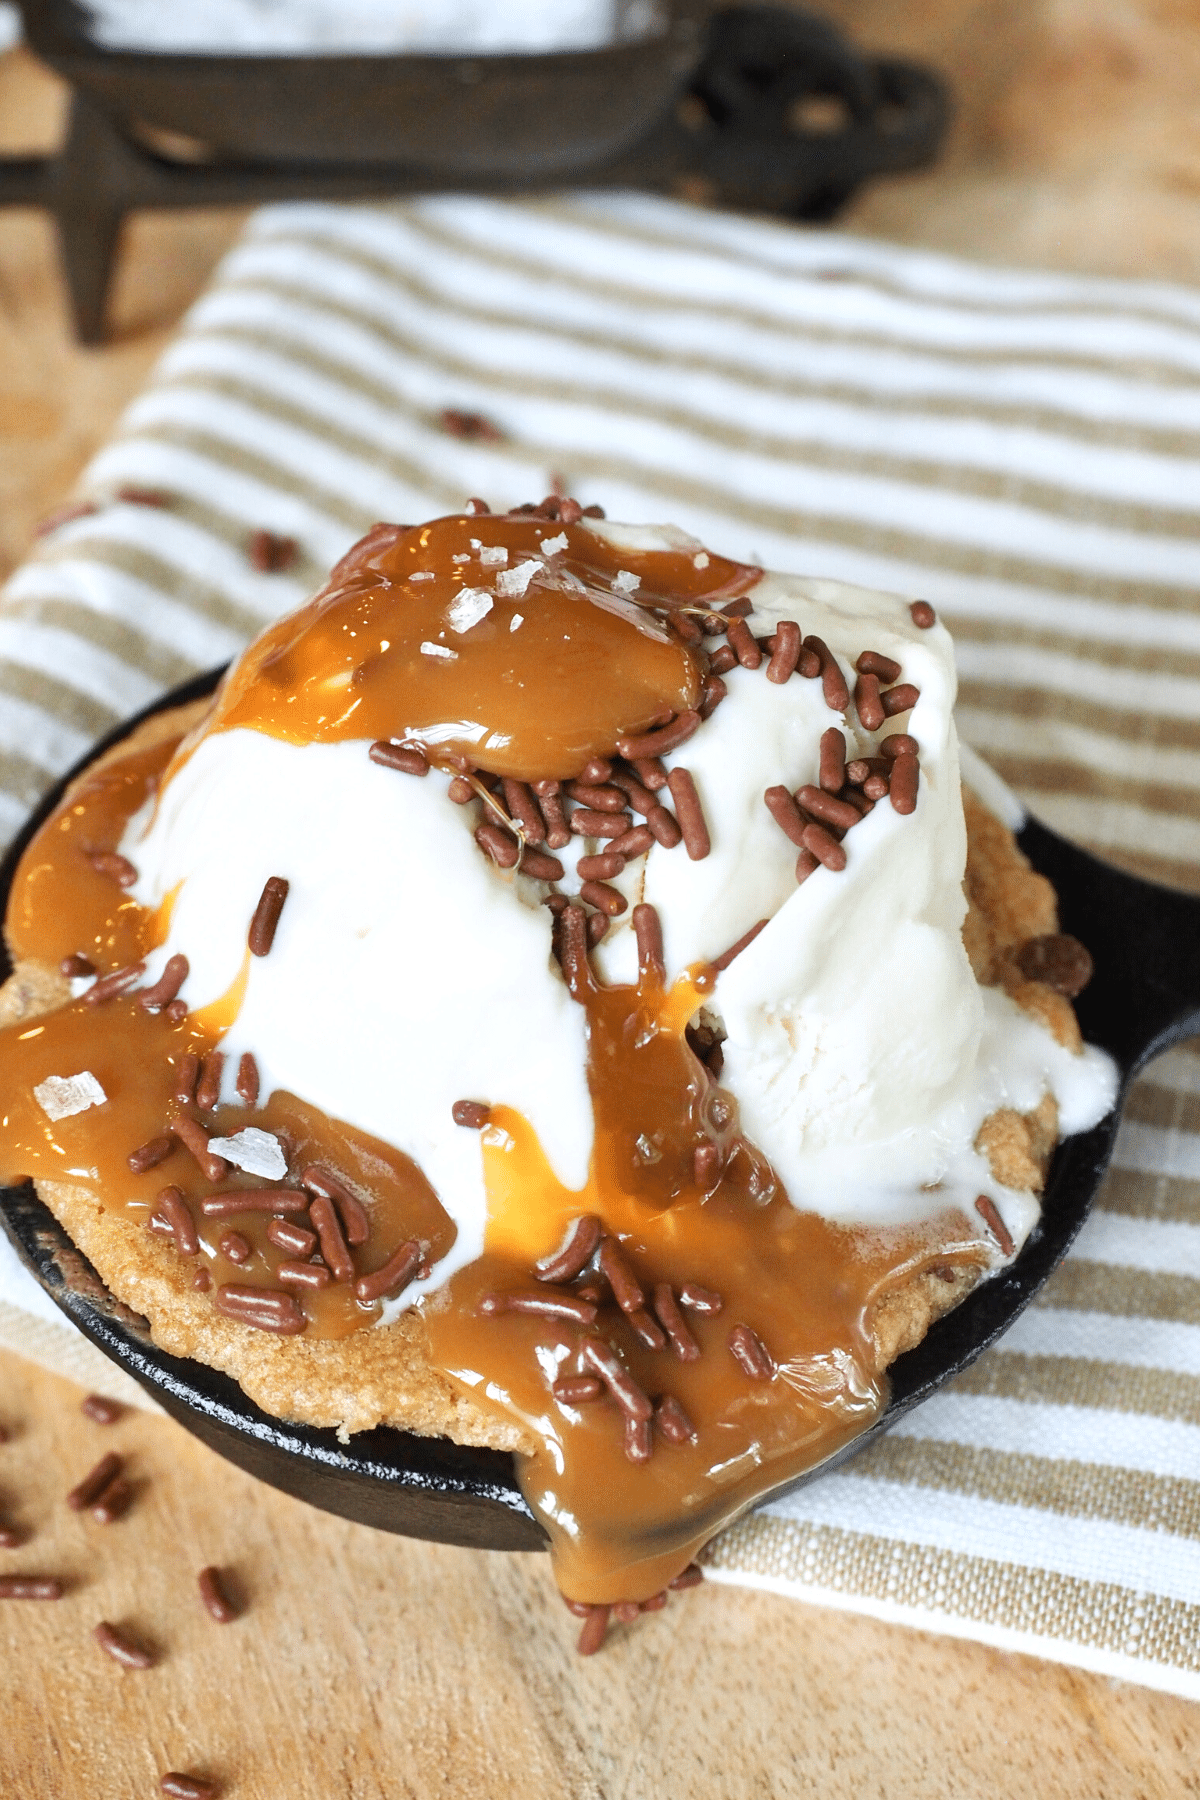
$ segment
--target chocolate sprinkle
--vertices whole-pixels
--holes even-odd
[[[776,784],[764,792],[764,801],[773,818],[793,844],[800,846],[803,840],[803,832],[808,821],[799,808],[795,799],[784,784]]]
[[[461,1100],[454,1103],[451,1110],[453,1122],[458,1125],[469,1129],[482,1130],[490,1120],[490,1108],[485,1104],[470,1100]]]
[[[84,1003],[90,1005],[101,1004],[121,995],[136,985],[146,970],[143,960],[126,966],[96,980],[83,996]]]
[[[1014,1255],[1016,1246],[994,1202],[987,1195],[979,1195],[975,1202],[975,1209],[996,1240],[1003,1255],[1008,1258]]]
[[[656,908],[646,902],[634,907],[631,918],[638,949],[639,978],[651,976],[661,985],[665,983],[665,970],[663,938],[661,922]]]
[[[881,758],[889,761],[904,755],[918,756],[919,752],[919,742],[910,733],[896,732],[884,739],[880,745]]]
[[[97,1424],[107,1426],[114,1424],[124,1415],[125,1409],[121,1404],[103,1395],[92,1393],[85,1397],[80,1408],[84,1415]]]
[[[116,1522],[125,1514],[133,1500],[133,1488],[123,1476],[118,1476],[106,1488],[98,1501],[89,1509],[91,1518],[98,1524],[106,1525]]]
[[[616,747],[620,755],[637,765],[640,760],[654,758],[677,748],[693,735],[701,723],[699,711],[685,710],[679,714],[667,725],[640,735],[619,737]],[[647,786],[653,786],[638,767],[637,771]]]
[[[176,1148],[176,1138],[172,1132],[165,1132],[132,1151],[127,1158],[127,1164],[133,1174],[140,1174],[147,1171],[167,1159]]]
[[[365,1209],[359,1199],[339,1177],[322,1165],[314,1163],[305,1168],[300,1178],[301,1186],[310,1192],[332,1201],[338,1213],[347,1244],[357,1246],[367,1242],[370,1234],[370,1222]]]
[[[861,724],[865,730],[875,732],[881,727],[886,717],[882,702],[878,675],[870,672],[859,673],[854,692],[855,702]]]
[[[520,859],[520,847],[516,840],[498,824],[488,820],[478,826],[474,833],[475,841],[497,866],[503,868],[514,868]]]
[[[331,1199],[319,1194],[312,1201],[310,1209],[311,1222],[317,1233],[321,1254],[335,1281],[339,1283],[352,1281],[355,1272],[352,1258],[342,1230],[340,1221]]]
[[[917,757],[905,755],[895,758],[889,786],[889,792],[892,805],[898,814],[907,815],[914,813],[917,803],[920,768]]]
[[[305,1257],[311,1255],[317,1244],[316,1234],[293,1221],[282,1219],[271,1219],[266,1229],[267,1240],[293,1257]]]
[[[583,1271],[598,1247],[602,1234],[602,1223],[596,1215],[584,1214],[571,1221],[564,1239],[556,1251],[534,1263],[534,1274],[540,1281],[565,1282],[573,1279]]]
[[[599,1651],[603,1645],[607,1631],[610,1609],[607,1605],[595,1605],[588,1608],[585,1622],[577,1643],[577,1653],[582,1656],[589,1656]]]
[[[936,622],[936,614],[932,606],[924,601],[916,601],[911,604],[909,610],[913,623],[920,629],[930,629]]]
[[[106,1621],[102,1621],[94,1628],[93,1636],[106,1653],[125,1668],[133,1670],[144,1670],[153,1667],[158,1658],[154,1653]]]
[[[597,1308],[594,1303],[567,1292],[531,1291],[518,1290],[500,1293],[488,1293],[481,1296],[478,1309],[483,1316],[491,1317],[507,1313],[525,1314],[563,1320],[586,1326],[595,1323]]]
[[[656,1351],[663,1349],[667,1341],[664,1333],[650,1313],[643,1307],[627,1314],[628,1324],[644,1347]]]
[[[618,1307],[627,1314],[641,1310],[645,1304],[645,1295],[617,1240],[607,1235],[601,1238],[597,1260],[599,1270],[609,1283]]]
[[[581,1347],[582,1358],[602,1380],[627,1417],[648,1422],[653,1415],[653,1404],[609,1344],[598,1337],[585,1337]]]
[[[819,787],[829,793],[836,794],[840,792],[847,778],[846,769],[846,741],[842,730],[837,727],[830,727],[821,736],[819,750]]]
[[[685,1307],[703,1316],[714,1316],[722,1310],[723,1301],[720,1295],[703,1287],[698,1283],[689,1281],[684,1283],[679,1290],[680,1303]]]
[[[671,1285],[665,1281],[655,1286],[653,1300],[654,1310],[670,1341],[673,1352],[681,1362],[697,1361],[701,1353],[700,1348],[680,1310]]]
[[[819,659],[821,680],[826,703],[834,712],[844,712],[849,704],[849,690],[840,666],[824,641],[819,636],[811,635],[804,640],[805,648],[813,652]]]
[[[238,1615],[238,1610],[222,1587],[220,1570],[214,1566],[207,1566],[198,1573],[198,1586],[202,1602],[211,1617],[220,1624],[232,1622]]]
[[[776,1372],[775,1362],[759,1336],[746,1324],[738,1324],[730,1332],[728,1342],[730,1352],[743,1370],[750,1378],[759,1381],[771,1380]]]
[[[920,696],[920,690],[910,682],[890,688],[881,695],[882,710],[886,718],[891,718],[915,706]]]
[[[746,669],[755,670],[761,666],[763,659],[763,653],[743,619],[734,619],[729,623],[726,633],[728,644],[737,663]]]
[[[185,1052],[180,1057],[177,1070],[173,1096],[183,1104],[189,1104],[193,1102],[200,1069],[200,1058],[192,1052]]]
[[[199,1237],[190,1211],[186,1204],[182,1191],[176,1185],[170,1185],[161,1190],[156,1198],[156,1205],[170,1227],[178,1252],[183,1255],[196,1255],[200,1248]]]
[[[673,848],[682,841],[682,832],[675,818],[668,809],[657,804],[646,816],[646,827],[653,835],[658,844],[665,848]]]
[[[320,1291],[331,1284],[332,1276],[327,1266],[318,1261],[306,1261],[286,1260],[279,1263],[275,1270],[276,1279],[287,1285],[314,1291]]]
[[[628,903],[624,895],[617,889],[603,882],[587,880],[581,884],[580,896],[585,902],[598,909],[610,918],[618,917],[627,910]]]
[[[855,666],[857,672],[861,674],[872,674],[885,684],[891,684],[898,680],[901,673],[901,665],[883,654],[869,650],[863,652],[857,659]]]
[[[82,1512],[99,1500],[106,1489],[121,1473],[123,1465],[121,1457],[114,1452],[108,1452],[66,1496],[66,1502],[71,1511]]]
[[[359,1278],[354,1285],[355,1296],[361,1305],[370,1305],[387,1297],[393,1297],[401,1292],[419,1272],[423,1259],[422,1247],[417,1240],[409,1240],[400,1246],[379,1270]]]
[[[282,1291],[226,1285],[217,1288],[214,1305],[219,1313],[253,1328],[279,1335],[294,1335],[304,1332],[308,1320],[294,1297]]]
[[[148,1012],[157,1012],[174,1000],[189,972],[188,958],[181,954],[175,954],[168,959],[158,980],[154,985],[142,991],[139,996],[139,1005]]]
[[[371,744],[368,754],[372,762],[384,767],[418,777],[425,777],[429,772],[429,763],[424,753],[419,747],[393,744],[390,740],[377,740]]]
[[[248,1051],[243,1053],[239,1061],[236,1082],[236,1093],[250,1109],[256,1106],[259,1097],[260,1079],[256,1061],[252,1053]]]
[[[785,684],[796,671],[802,645],[800,626],[794,620],[784,620],[779,623],[774,634],[772,653],[766,671],[767,679],[775,684]]]
[[[170,1800],[216,1800],[219,1790],[215,1782],[202,1777],[176,1771],[167,1771],[160,1779],[160,1792]]]
[[[680,1591],[693,1587],[702,1583],[704,1579],[703,1569],[693,1561],[682,1572],[668,1583],[668,1588],[673,1591]]]
[[[122,888],[128,888],[135,884],[138,878],[138,872],[134,864],[122,855],[114,851],[88,852],[88,859],[95,871],[111,878]]]
[[[643,1463],[649,1460],[653,1449],[653,1442],[651,1421],[634,1418],[627,1414],[624,1421],[623,1446],[626,1457],[634,1463]],[[636,1602],[625,1604],[633,1605],[635,1609],[629,1617],[636,1617]]]
[[[195,1103],[201,1110],[213,1111],[219,1103],[225,1056],[222,1051],[214,1050],[204,1056],[201,1063],[200,1074],[195,1093]]]
[[[696,1429],[679,1401],[670,1395],[662,1397],[655,1410],[654,1422],[660,1433],[668,1442],[676,1445],[696,1441],[698,1436]]]
[[[57,1600],[62,1596],[64,1589],[61,1581],[51,1578],[32,1576],[9,1575],[0,1577],[0,1599]]]
[[[677,819],[690,860],[702,860],[710,854],[711,840],[693,777],[686,768],[675,767],[668,775],[668,785],[675,804]]]
[[[846,867],[846,854],[840,845],[824,827],[814,823],[806,826],[802,838],[803,848],[809,851],[819,862],[832,871],[837,872]]]
[[[253,568],[259,573],[277,573],[286,571],[294,562],[298,553],[298,546],[295,538],[276,534],[264,529],[257,529],[252,534],[247,545],[247,554]]]
[[[232,1189],[223,1194],[206,1196],[201,1202],[201,1211],[207,1217],[230,1217],[242,1212],[300,1213],[309,1210],[311,1196],[307,1192],[297,1189],[261,1187]]]
[[[759,934],[769,922],[767,918],[762,918],[719,956],[711,960],[709,967],[718,974],[728,967],[732,962]]]
[[[284,877],[270,876],[265,883],[250,926],[248,936],[248,946],[252,954],[258,957],[265,957],[271,950],[281,914],[289,892],[289,883]]]
[[[558,954],[568,990],[572,997],[582,1004],[591,988],[591,974],[588,958],[587,923],[583,907],[570,902],[561,912],[558,922]]]
[[[559,1377],[552,1385],[551,1391],[554,1397],[560,1404],[574,1406],[592,1402],[600,1398],[603,1392],[603,1385],[597,1377],[585,1375]]]

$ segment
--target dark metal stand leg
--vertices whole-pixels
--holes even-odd
[[[830,219],[862,182],[888,170],[917,168],[933,159],[950,114],[947,91],[931,73],[899,62],[862,59],[821,19],[777,7],[735,4],[716,13],[704,58],[693,74],[689,96],[701,115],[687,124],[672,104],[631,148],[607,160],[546,177],[507,170],[494,176],[440,175],[423,167],[386,164],[215,161],[196,165],[172,162],[135,142],[80,89],[74,93],[68,135],[60,153],[48,158],[0,157],[0,205],[44,205],[55,213],[77,336],[85,345],[102,343],[111,272],[124,216],[135,209],[241,205],[293,199],[352,200],[430,192],[537,192],[562,183],[682,193],[698,184],[715,204],[814,220]],[[846,124],[833,132],[796,130],[794,107],[811,95],[842,102]]]
[[[83,344],[94,345],[103,342],[106,304],[116,248],[123,218],[136,193],[137,157],[105,115],[78,93],[73,96],[68,133],[60,155],[54,161],[49,200],[56,217],[62,258],[77,336]]]

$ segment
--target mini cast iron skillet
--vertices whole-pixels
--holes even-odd
[[[113,1298],[29,1185],[0,1191],[0,1220],[28,1269],[86,1336],[147,1389],[173,1418],[225,1458],[272,1485],[332,1513],[397,1533],[485,1549],[545,1549],[545,1537],[521,1497],[510,1455],[382,1428],[354,1436],[344,1447],[332,1431],[279,1421],[258,1409],[231,1379],[198,1362],[171,1357],[152,1345],[146,1321]],[[1075,1005],[1085,1039],[1108,1050],[1120,1068],[1123,1096],[1134,1073],[1154,1055],[1200,1030],[1200,901],[1109,868],[1031,819],[1018,836],[1022,849],[1057,890],[1062,929],[1085,942],[1095,961],[1095,977]],[[983,1284],[930,1330],[923,1342],[892,1365],[890,1403],[876,1424],[833,1461],[853,1454],[968,1364],[1013,1322],[1047,1279],[1083,1223],[1111,1153],[1120,1106],[1103,1123],[1059,1146],[1051,1165],[1039,1226],[1011,1268]],[[0,909],[6,909],[16,864],[30,838],[60,800],[66,782],[153,712],[209,695],[220,674],[218,670],[192,680],[116,730],[43,801],[0,866]]]

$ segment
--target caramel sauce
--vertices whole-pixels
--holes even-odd
[[[704,990],[683,979],[667,994],[644,977],[637,988],[589,985],[589,1073],[597,1133],[588,1184],[581,1193],[558,1184],[527,1121],[500,1107],[483,1133],[489,1216],[484,1257],[451,1277],[448,1303],[426,1315],[430,1355],[500,1419],[519,1418],[540,1446],[519,1464],[522,1492],[549,1534],[557,1582],[575,1600],[648,1599],[680,1571],[714,1533],[765,1493],[831,1456],[878,1417],[888,1393],[871,1333],[872,1308],[897,1284],[948,1256],[979,1255],[979,1234],[958,1211],[898,1231],[847,1230],[792,1207],[765,1160],[737,1131],[736,1104],[693,1055],[683,1034]],[[693,1363],[645,1346],[614,1304],[604,1305],[592,1329],[517,1314],[481,1315],[483,1294],[530,1288],[531,1265],[554,1249],[579,1213],[597,1213],[620,1244],[651,1305],[656,1282],[697,1282],[723,1297],[717,1316],[685,1315],[702,1354]],[[649,1461],[635,1465],[624,1454],[622,1413],[609,1398],[572,1407],[554,1400],[552,1381],[587,1371],[579,1353],[587,1329],[614,1345],[647,1396],[674,1395],[696,1428],[696,1442],[678,1446],[657,1438]],[[749,1379],[727,1347],[736,1324],[748,1324],[769,1348],[778,1372],[765,1383]],[[693,1151],[705,1141],[717,1141],[728,1158],[716,1189],[703,1193],[693,1181]]]
[[[91,1008],[81,999],[51,1014],[0,1033],[2,1177],[9,1184],[31,1177],[78,1183],[93,1192],[102,1208],[144,1227],[155,1212],[156,1195],[168,1184],[180,1187],[197,1225],[202,1250],[192,1261],[209,1269],[215,1286],[234,1283],[279,1290],[276,1269],[296,1256],[267,1241],[268,1211],[242,1211],[215,1219],[202,1215],[200,1199],[268,1185],[237,1169],[219,1183],[207,1182],[189,1151],[177,1141],[167,1158],[140,1174],[130,1172],[128,1154],[158,1136],[184,1113],[224,1137],[253,1125],[276,1136],[284,1149],[293,1181],[309,1164],[320,1163],[337,1172],[365,1206],[372,1226],[369,1240],[354,1251],[355,1276],[373,1273],[409,1238],[421,1239],[432,1261],[446,1255],[457,1230],[419,1169],[402,1153],[280,1090],[255,1110],[234,1103],[206,1113],[173,1097],[181,1057],[211,1050],[217,1035],[201,1013],[174,1024],[144,1012],[134,995]],[[360,1306],[348,1283],[316,1291],[292,1288],[316,1337],[340,1338],[379,1318],[380,1306]],[[35,1100],[32,1090],[49,1075],[74,1074],[87,1068],[108,1096],[105,1104],[52,1123]],[[238,1231],[253,1248],[250,1260],[237,1264],[221,1254],[220,1238]]]
[[[169,741],[123,757],[85,775],[30,844],[17,867],[4,932],[14,959],[30,958],[56,964],[66,955],[76,953],[88,956],[103,973],[134,962],[165,936],[165,920],[156,935],[144,910],[108,876],[94,869],[88,855],[116,849],[129,819],[154,795],[176,744]]]
[[[793,1209],[765,1160],[739,1133],[736,1104],[688,1047],[686,1027],[719,978],[698,968],[666,991],[649,972],[632,988],[583,983],[596,1139],[586,1188],[563,1189],[523,1116],[497,1105],[481,1137],[489,1217],[484,1254],[419,1306],[430,1360],[499,1420],[520,1422],[538,1448],[518,1463],[523,1492],[549,1534],[559,1586],[577,1601],[641,1600],[662,1589],[718,1528],[775,1487],[831,1456],[879,1415],[888,1391],[871,1330],[875,1307],[896,1286],[939,1261],[983,1259],[980,1234],[960,1212],[889,1232],[849,1230]],[[654,623],[609,610],[612,578],[622,567],[641,577],[638,599],[668,605],[725,598],[752,585],[759,571],[682,552],[618,553],[584,527],[567,528],[568,550],[542,558],[548,570],[459,636],[446,628],[446,610],[463,587],[493,585],[470,540],[508,547],[510,570],[563,530],[540,519],[453,518],[420,528],[379,527],[336,569],[324,594],[265,633],[225,682],[204,731],[246,726],[296,742],[398,737],[518,778],[569,777],[631,733],[696,700],[704,660]],[[196,1220],[213,1284],[278,1288],[277,1267],[291,1256],[268,1241],[266,1212],[205,1219],[201,1198],[263,1183],[238,1171],[213,1186],[181,1144],[155,1168],[133,1175],[127,1157],[185,1112],[222,1136],[253,1124],[276,1135],[287,1152],[290,1185],[313,1160],[329,1166],[365,1203],[372,1234],[353,1254],[356,1276],[381,1268],[399,1245],[416,1236],[434,1264],[453,1243],[455,1226],[412,1161],[286,1093],[205,1115],[173,1098],[180,1057],[212,1051],[237,1015],[246,968],[222,1001],[177,1023],[146,1013],[134,995],[90,1007],[82,999],[0,1034],[3,1176],[63,1179],[86,1185],[105,1208],[144,1226],[164,1185],[179,1185]],[[25,853],[14,885],[7,931],[15,955],[55,962],[72,951],[89,955],[102,974],[136,960],[165,937],[169,906],[152,915],[91,867],[87,853],[116,848],[126,823],[188,754],[196,736],[112,763],[79,785]],[[482,1296],[536,1286],[531,1269],[581,1213],[599,1214],[651,1300],[655,1283],[698,1283],[723,1297],[717,1316],[685,1315],[702,1354],[693,1362],[645,1346],[603,1289],[594,1326],[480,1309]],[[655,1441],[647,1462],[626,1458],[622,1413],[612,1398],[562,1405],[550,1391],[558,1376],[583,1373],[582,1345],[589,1334],[612,1346],[649,1397],[674,1396],[696,1428],[694,1442]],[[342,1282],[316,1292],[292,1289],[314,1336],[343,1337],[379,1318]],[[86,1069],[103,1085],[106,1103],[52,1124],[32,1096],[42,1079]],[[776,1364],[770,1379],[753,1380],[728,1349],[734,1326],[752,1327]],[[714,1143],[721,1165],[707,1192],[696,1185],[695,1150]],[[231,1262],[219,1243],[232,1230],[250,1243],[249,1261]],[[458,648],[453,664],[420,653],[422,640]],[[585,587],[562,589],[563,570]]]
[[[415,528],[379,527],[338,565],[322,594],[263,633],[232,671],[204,731],[247,727],[297,743],[390,738],[421,746],[433,761],[464,757],[481,769],[526,780],[576,777],[591,758],[611,752],[616,739],[697,704],[703,679],[703,659],[657,621],[652,608],[724,600],[751,587],[762,571],[713,556],[698,570],[691,552],[618,553],[595,532],[527,518],[454,516]],[[462,632],[454,630],[449,611],[465,589],[487,591],[492,603],[485,616]],[[499,578],[534,559],[540,567],[523,592],[505,597]],[[506,566],[482,565],[472,542],[508,550]],[[622,569],[640,577],[633,601],[611,586]],[[545,556],[540,544],[564,536],[568,548]]]

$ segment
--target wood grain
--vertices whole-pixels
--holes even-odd
[[[491,1800],[752,1800],[820,1795],[823,1800],[1064,1797],[1163,1800],[1199,1793],[1200,1709],[1179,1700],[1042,1663],[716,1585],[675,1597],[668,1610],[615,1633],[603,1653],[585,1663],[573,1654],[577,1624],[559,1603],[544,1557],[470,1552],[395,1538],[318,1513],[225,1465],[170,1421],[130,1411],[114,1427],[95,1426],[79,1413],[81,1390],[11,1355],[0,1355],[0,1420],[13,1435],[0,1449],[0,1516],[31,1534],[22,1548],[0,1553],[0,1572],[55,1574],[71,1585],[58,1603],[0,1602],[0,1794],[40,1800],[138,1800],[168,1767],[218,1776],[235,1800],[390,1800],[400,1796],[487,1796]],[[127,1457],[137,1496],[126,1518],[106,1528],[66,1509],[64,1494],[108,1448]],[[125,1627],[161,1652],[154,1670],[127,1673],[105,1657],[90,1636],[100,1618]],[[225,1569],[246,1610],[234,1624],[218,1626],[201,1607],[195,1577],[210,1562]]]
[[[436,1796],[573,1800],[708,1799],[961,1800],[1172,1800],[1200,1793],[1200,1707],[1084,1673],[736,1589],[698,1589],[581,1663],[543,1558],[471,1553],[396,1539],[320,1514],[248,1480],[164,1419],[131,1413],[111,1429],[84,1420],[73,1387],[5,1352],[0,1355],[0,1420],[14,1435],[0,1450],[0,1516],[31,1534],[21,1549],[0,1552],[0,1572],[53,1572],[73,1584],[60,1603],[0,1602],[0,1793],[8,1800],[149,1800],[168,1766],[218,1776],[235,1800],[432,1800]],[[825,8],[864,43],[936,61],[957,85],[960,112],[949,154],[939,170],[870,188],[843,221],[851,228],[1002,261],[1192,278],[1200,272],[1200,141],[1193,118],[1200,40],[1195,10],[1152,0],[1097,7],[1037,0],[830,0]],[[50,226],[32,213],[0,213],[0,555],[0,569],[25,553],[36,519],[58,502],[144,379],[178,318],[238,229],[237,213],[137,218],[128,229],[114,298],[112,343],[83,352],[70,341]],[[23,52],[0,58],[0,149],[55,141],[62,89]],[[104,1528],[65,1509],[65,1491],[110,1446],[128,1455],[138,1492],[128,1517]],[[146,1635],[162,1652],[156,1669],[128,1674],[104,1657],[89,1634],[101,1617]],[[248,1608],[237,1623],[217,1627],[199,1606],[195,1575],[208,1562],[228,1569]]]

